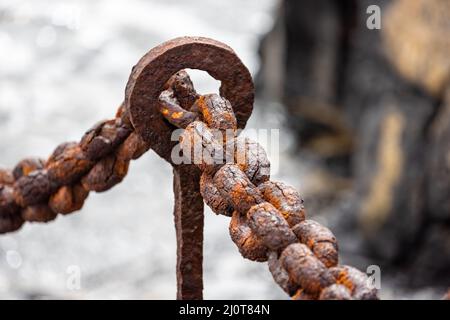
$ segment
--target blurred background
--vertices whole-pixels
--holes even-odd
[[[448,0],[344,0],[266,0],[228,1],[122,0],[112,1],[0,0],[0,166],[10,168],[26,156],[47,157],[60,142],[76,140],[97,121],[113,117],[124,96],[124,88],[133,65],[151,48],[171,38],[187,35],[207,36],[225,42],[234,49],[253,74],[257,87],[255,109],[247,128],[280,129],[279,167],[271,178],[294,185],[304,197],[309,216],[331,228],[339,239],[341,263],[354,265],[364,271],[371,263],[381,266],[381,298],[418,299],[439,299],[450,285],[450,4]],[[0,299],[21,299],[174,299],[176,290],[175,276],[176,246],[173,216],[172,172],[169,164],[150,151],[132,165],[125,180],[107,193],[91,194],[82,210],[44,225],[27,223],[19,232],[0,236]],[[208,210],[205,214],[204,295],[205,299],[287,299],[286,295],[273,281],[266,265],[243,259],[228,236],[228,217],[217,216]],[[217,92],[219,84],[201,71],[191,73],[196,89],[202,93]],[[366,23],[370,4],[381,7],[381,29],[370,30]],[[74,268],[81,273],[81,289],[72,291],[66,284]]]

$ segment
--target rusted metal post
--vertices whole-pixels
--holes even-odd
[[[203,199],[199,191],[200,170],[192,165],[182,165],[174,167],[174,187],[175,199],[174,214],[177,242],[177,299],[190,300],[198,300],[203,298],[203,272],[202,268],[203,254],[203,240],[204,210]]]
[[[378,299],[376,289],[369,285],[367,275],[352,267],[338,264],[338,249],[336,239],[329,229],[312,220],[305,220],[303,201],[296,190],[279,182],[270,182],[269,162],[262,147],[247,139],[245,143],[245,163],[195,163],[196,157],[188,157],[189,152],[183,153],[190,164],[179,164],[172,155],[176,141],[180,142],[182,152],[189,151],[196,135],[200,134],[206,150],[214,150],[208,146],[221,146],[209,155],[223,154],[225,143],[218,141],[211,130],[234,130],[233,139],[237,139],[237,128],[243,128],[251,113],[253,101],[253,85],[249,72],[230,48],[212,39],[184,37],[172,40],[153,49],[143,57],[133,70],[126,88],[125,104],[121,105],[115,119],[103,122],[87,132],[79,142],[59,144],[48,161],[37,159],[24,159],[12,170],[0,170],[0,234],[17,230],[25,222],[47,222],[56,218],[57,214],[67,214],[80,209],[90,191],[106,191],[125,178],[130,160],[139,158],[150,147],[173,166],[175,201],[174,211],[177,240],[177,299],[202,299],[203,284],[202,279],[204,200],[215,213],[231,216],[230,235],[244,257],[256,261],[267,261],[275,281],[295,300],[320,300]],[[164,105],[172,101],[158,101],[158,95],[173,94],[164,89],[164,85],[172,75],[180,76],[179,69],[196,68],[208,71],[210,75],[222,81],[220,90],[222,97],[215,95],[194,95],[191,106],[198,107],[203,121],[192,121],[198,117],[183,118],[184,108],[175,101],[172,106],[181,116],[169,112]],[[176,127],[186,128],[178,140],[173,134]],[[234,106],[227,97],[240,97]],[[234,151],[233,158],[241,157],[240,151]],[[135,131],[130,127],[130,118]]]
[[[177,299],[201,299],[203,286],[202,279],[203,212],[203,201],[199,192],[199,170],[193,165],[176,165],[172,162],[171,155],[172,149],[178,143],[170,138],[175,127],[165,120],[160,113],[158,106],[158,98],[169,78],[177,72],[187,68],[198,69],[206,71],[214,78],[221,81],[220,95],[230,101],[236,116],[238,128],[244,128],[253,108],[254,90],[252,79],[248,70],[232,49],[223,43],[211,39],[199,37],[183,37],[168,41],[154,48],[144,55],[133,69],[126,87],[125,100],[125,106],[130,115],[132,124],[136,131],[152,150],[174,166],[175,220],[177,235],[177,280],[178,284]]]

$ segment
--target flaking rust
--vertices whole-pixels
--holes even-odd
[[[231,103],[237,120],[237,128],[244,128],[247,121],[251,114],[254,100],[254,85],[249,71],[236,54],[230,47],[218,41],[202,37],[181,37],[166,42],[154,48],[144,55],[133,69],[126,87],[125,106],[130,113],[130,117],[135,129],[157,154],[171,163],[171,152],[176,142],[171,142],[171,136],[174,126],[167,122],[161,114],[158,105],[159,96],[168,80],[179,71],[189,68],[202,70],[207,72],[215,79],[221,81],[220,95]]]
[[[238,247],[239,251],[244,258],[255,261],[262,262],[267,261],[267,256],[269,252],[268,248],[264,244],[260,238],[252,230],[248,224],[247,217],[242,215],[238,211],[234,211],[230,222],[229,229],[230,235],[232,240],[236,245]]]
[[[293,227],[293,231],[301,242],[307,245],[322,263],[328,268],[336,266],[338,262],[338,246],[336,238],[330,230],[317,222],[313,220],[305,220],[300,222]]]
[[[254,95],[252,79],[248,70],[231,48],[215,40],[196,37],[184,37],[169,41],[153,49],[140,60],[133,70],[127,85],[125,100],[119,107],[114,119],[99,122],[85,133],[80,141],[61,143],[47,160],[27,159],[20,162],[12,171],[0,170],[0,234],[20,229],[24,222],[47,222],[55,219],[58,214],[68,214],[81,208],[90,191],[102,192],[108,190],[121,181],[127,173],[130,161],[138,158],[151,148],[170,163],[170,152],[174,144],[169,137],[176,125],[183,127],[198,118],[206,118],[211,122],[217,121],[215,115],[223,114],[222,124],[230,123],[233,129],[244,127],[252,111]],[[190,165],[174,166],[175,218],[177,233],[178,260],[177,264],[178,298],[187,299],[202,299],[203,200],[200,191],[200,170]],[[221,96],[211,95],[201,100],[184,68],[194,68],[209,72],[211,76],[223,82],[220,89]],[[203,184],[205,193],[214,193],[213,184]],[[160,112],[165,112],[175,121],[171,123],[166,121]],[[218,111],[211,108],[219,102],[221,107]],[[232,208],[221,208],[217,209],[232,212]]]
[[[134,67],[126,88],[125,108],[136,131],[149,146],[164,159],[174,166],[175,219],[177,239],[177,281],[178,285],[177,298],[182,299],[201,299],[203,286],[202,279],[203,217],[203,200],[200,190],[200,179],[202,171],[191,165],[176,165],[172,163],[171,152],[176,143],[170,140],[172,132],[177,126],[188,129],[185,135],[185,142],[195,138],[203,123],[196,126],[194,120],[206,118],[209,122],[215,121],[209,100],[222,101],[221,108],[229,111],[221,123],[232,123],[233,127],[244,127],[252,111],[254,96],[254,88],[251,76],[248,70],[230,47],[212,39],[197,37],[182,37],[164,43],[148,52]],[[213,96],[204,101],[199,100],[200,96],[195,92],[191,80],[183,70],[187,68],[198,69],[208,72],[213,78],[221,81],[220,96]],[[205,193],[215,194],[213,186],[204,181],[202,189]],[[224,213],[229,210],[215,200],[211,200],[216,210]],[[219,168],[205,164],[204,168],[214,172]],[[212,149],[222,146],[214,145]]]
[[[177,239],[177,299],[202,299],[203,200],[216,213],[231,217],[230,235],[243,257],[255,261],[268,261],[269,269],[276,283],[295,300],[324,299],[377,299],[377,290],[369,286],[367,275],[352,267],[338,265],[338,248],[336,239],[329,229],[312,220],[306,220],[303,201],[295,189],[280,182],[270,182],[270,163],[264,150],[259,144],[248,139],[238,142],[237,129],[244,127],[251,112],[253,101],[253,84],[249,72],[232,50],[224,44],[210,39],[185,37],[172,40],[153,49],[140,60],[133,70],[127,85],[125,101],[120,106],[114,119],[100,122],[88,131],[79,142],[64,143],[58,146],[48,160],[24,159],[12,171],[0,169],[0,233],[15,231],[25,222],[49,222],[59,214],[68,214],[81,208],[90,191],[102,192],[111,188],[125,178],[131,160],[138,158],[150,148],[173,165],[175,204],[174,210]],[[220,95],[198,95],[184,68],[202,69],[221,82]],[[180,139],[181,152],[188,154],[194,164],[176,164],[171,162],[170,154],[175,143],[169,138],[176,127],[186,128]],[[207,160],[196,163],[195,153],[189,152],[196,140],[200,142]],[[214,130],[227,134],[225,140],[214,134]]]
[[[231,108],[224,98],[213,95],[198,96],[191,106],[183,105],[174,97],[166,101],[167,92],[163,92],[160,98],[160,112],[169,123],[185,129],[179,139],[183,156],[191,161],[202,173],[200,181],[200,192],[205,202],[217,214],[228,216],[232,213],[229,229],[231,238],[244,258],[261,262],[268,261],[269,269],[276,283],[295,300],[314,300],[318,299],[335,300],[362,299],[377,299],[376,291],[368,286],[367,276],[360,271],[343,266],[338,266],[338,248],[336,239],[329,229],[312,220],[307,220],[302,198],[295,189],[283,183],[270,181],[270,163],[264,150],[259,144],[246,138],[238,141],[235,123],[230,115]],[[222,132],[232,130],[225,141],[222,134],[218,135],[213,133]],[[192,116],[183,116],[190,111]],[[202,161],[196,163],[198,155]]]

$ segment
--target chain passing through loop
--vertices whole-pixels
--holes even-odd
[[[214,130],[237,130],[236,121],[229,102],[224,98],[217,95],[195,95],[196,99],[191,106],[181,106],[171,92],[167,90],[160,95],[160,111],[169,123],[185,129],[180,138],[180,144],[183,154],[190,163],[195,163],[202,172],[200,183],[200,190],[205,202],[215,213],[231,217],[229,230],[231,238],[244,258],[260,262],[267,261],[275,282],[294,299],[302,300],[323,299],[345,300],[356,299],[378,299],[376,289],[371,287],[367,275],[354,268],[338,265],[338,246],[336,238],[329,229],[313,220],[307,220],[303,200],[295,189],[281,182],[270,181],[270,164],[264,149],[256,142],[238,138],[236,134],[231,135],[234,141],[215,140]],[[242,147],[232,149],[233,153],[230,158],[228,146],[231,142]],[[195,162],[197,153],[203,158],[203,162]],[[188,77],[186,73],[179,73],[178,77]],[[184,82],[191,84],[190,79]]]
[[[79,141],[61,143],[47,159],[28,158],[21,161],[11,170],[0,169],[0,234],[18,230],[26,222],[46,222],[81,209],[90,192],[104,192],[122,181],[127,174],[131,160],[137,159],[151,148],[170,163],[170,152],[174,144],[169,142],[171,133],[175,127],[185,129],[179,140],[183,153],[195,157],[199,151],[192,147],[200,141],[202,156],[208,156],[208,161],[194,162],[198,169],[174,165],[176,200],[176,215],[179,258],[178,262],[179,298],[201,299],[201,243],[194,243],[196,239],[202,243],[202,230],[193,238],[185,223],[191,220],[196,228],[203,228],[203,205],[189,188],[194,180],[197,185],[191,185],[213,212],[230,217],[229,233],[243,257],[255,261],[266,262],[275,281],[292,299],[377,299],[377,291],[369,286],[367,276],[355,268],[338,264],[338,247],[336,239],[329,229],[312,220],[307,220],[303,200],[295,189],[280,182],[270,181],[270,163],[264,150],[259,144],[247,138],[239,138],[235,130],[243,128],[251,113],[253,102],[253,85],[249,72],[229,47],[211,39],[186,37],[172,40],[151,50],[134,68],[127,87],[125,101],[119,108],[114,119],[100,122],[87,131]],[[191,67],[205,70],[223,82],[219,94],[201,95],[196,92],[188,75],[183,69]],[[219,140],[214,130],[227,134]],[[183,213],[182,205],[194,207]]]

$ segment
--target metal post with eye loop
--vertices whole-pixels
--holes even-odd
[[[180,164],[174,164],[171,158],[172,149],[176,144],[171,138],[172,131],[177,128],[167,122],[159,111],[158,102],[159,96],[170,77],[180,70],[188,68],[206,71],[215,79],[221,81],[220,95],[230,101],[237,120],[238,128],[244,128],[253,108],[254,96],[254,86],[249,71],[231,48],[224,44],[212,39],[200,37],[181,37],[166,42],[154,48],[144,55],[133,69],[126,87],[125,100],[125,106],[130,115],[131,121],[136,131],[155,152],[173,166],[175,202],[174,213],[177,241],[177,299],[203,299],[203,274],[202,270],[203,250],[203,200],[199,191],[200,171],[195,165]]]

